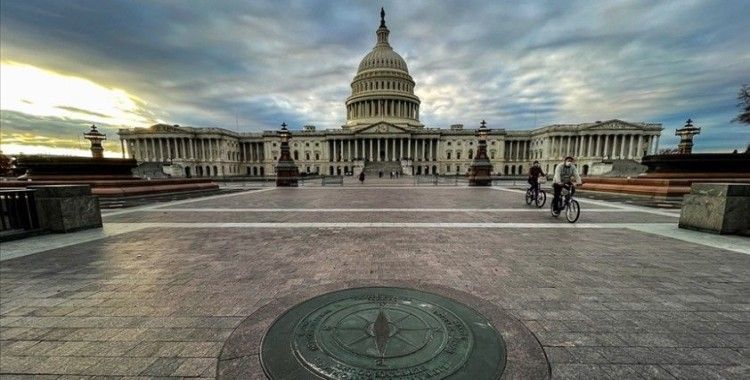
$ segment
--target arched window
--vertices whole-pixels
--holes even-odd
[[[309,161],[310,159],[310,154],[308,153],[306,153],[306,158],[305,159]]]
[[[299,159],[299,155],[297,150],[295,150],[294,153],[294,160],[298,160]]]
[[[451,152],[447,152],[446,155],[448,160],[452,159],[451,158]]]
[[[468,154],[468,159],[473,159],[473,150],[471,149],[469,149]]]
[[[462,152],[458,151],[456,153],[456,159],[459,160],[461,159],[461,153]]]
[[[507,165],[505,165],[504,170],[504,174],[507,175],[509,174],[509,166]]]
[[[514,175],[516,174],[516,169],[515,165],[512,165],[511,168],[511,174]]]
[[[319,157],[319,153],[316,153],[315,156],[315,160],[319,160],[320,158]]]

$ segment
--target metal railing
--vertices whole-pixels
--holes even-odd
[[[21,188],[6,188],[0,190],[0,231],[19,230],[29,230],[38,229],[40,226],[34,194],[36,190]]]

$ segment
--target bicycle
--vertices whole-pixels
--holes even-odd
[[[539,184],[543,182],[539,181],[537,184],[537,191],[535,197],[534,191],[534,187],[533,185],[528,188],[525,195],[525,200],[527,205],[531,205],[533,201],[538,208],[542,208],[546,202],[547,197],[545,191],[539,188]]]
[[[556,213],[554,209],[554,202],[552,202],[551,214],[555,217],[558,217],[561,211],[564,209],[567,221],[571,223],[575,223],[579,219],[580,213],[580,206],[578,202],[573,198],[574,189],[575,185],[571,184],[568,185],[563,185],[561,193],[560,200],[564,203],[557,209],[561,210]]]

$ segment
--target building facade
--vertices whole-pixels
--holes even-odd
[[[445,128],[426,128],[419,120],[420,99],[414,94],[415,83],[404,60],[389,44],[389,32],[381,10],[381,23],[376,32],[377,40],[375,47],[363,59],[351,84],[351,94],[346,100],[346,123],[339,129],[316,130],[312,125],[292,132],[290,148],[301,173],[332,175],[351,173],[356,175],[363,170],[370,173],[397,171],[405,175],[462,175],[467,173],[477,147],[475,129],[458,124]],[[584,174],[597,174],[597,168],[614,159],[640,160],[644,155],[656,153],[662,128],[660,124],[616,120],[578,124],[557,124],[529,130],[509,130],[490,125],[491,130],[487,143],[488,154],[497,175],[522,175],[536,159],[543,169],[549,171],[566,156],[574,156]],[[169,163],[170,175],[177,176],[273,176],[280,151],[280,141],[275,130],[253,133],[242,133],[220,128],[202,128],[159,124],[146,128],[124,129],[118,130],[124,154],[141,162]]]

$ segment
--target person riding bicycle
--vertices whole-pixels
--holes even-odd
[[[574,179],[576,185],[580,185],[582,182],[581,178],[575,165],[573,164],[574,158],[570,156],[567,156],[562,164],[556,166],[553,177],[553,187],[554,191],[553,204],[553,209],[556,213],[560,213],[560,208],[561,192],[564,186],[570,186]],[[571,186],[571,191],[575,191],[574,190]]]
[[[535,197],[538,196],[539,190],[539,178],[547,175],[542,171],[540,166],[539,161],[533,161],[533,165],[530,169],[529,173],[528,182],[531,186]]]

